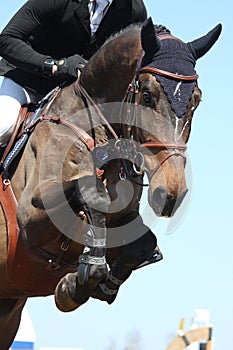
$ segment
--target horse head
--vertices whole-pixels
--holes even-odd
[[[150,17],[142,26],[141,35],[141,42],[144,53],[138,73],[137,83],[139,87],[140,118],[138,116],[139,136],[140,144],[142,145],[145,162],[145,167],[150,183],[148,197],[150,205],[157,215],[170,217],[174,214],[188,191],[185,176],[185,152],[190,133],[193,114],[199,104],[202,94],[197,82],[198,76],[194,69],[196,61],[209,50],[219,37],[222,25],[218,25],[206,35],[189,43],[185,43],[172,35],[164,27],[158,35]]]
[[[202,94],[197,82],[198,76],[195,70],[196,61],[209,51],[220,35],[221,25],[219,24],[206,35],[191,42],[187,43],[172,35],[168,29],[162,26],[154,26],[152,21],[149,17],[142,26],[130,27],[109,39],[99,51],[89,61],[81,77],[81,83],[97,103],[125,102],[125,116],[121,114],[119,120],[111,120],[113,125],[124,124],[127,132],[117,129],[118,135],[125,135],[127,139],[132,138],[139,143],[140,153],[143,157],[144,169],[150,181],[148,194],[149,204],[158,216],[171,217],[180,205],[188,190],[185,177],[185,167],[186,159],[185,152],[191,129],[192,117],[201,99]],[[126,112],[130,103],[134,104],[131,115]],[[117,115],[116,111],[110,114]],[[109,114],[109,107],[106,113]]]

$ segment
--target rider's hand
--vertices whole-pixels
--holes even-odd
[[[77,78],[78,76],[78,71],[81,71],[84,67],[86,63],[86,59],[85,61],[80,55],[76,54],[67,58],[63,58],[59,60],[55,61],[55,65],[57,68],[53,69],[54,71],[53,76],[66,79],[69,78]]]
[[[87,61],[77,54],[74,55],[67,58],[63,58],[59,60],[55,60],[51,58],[47,58],[44,62],[43,71],[46,76],[51,77],[53,76],[59,78],[59,80],[67,80],[77,78],[80,72],[84,67]]]

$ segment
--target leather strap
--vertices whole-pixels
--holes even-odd
[[[17,202],[10,183],[9,179],[4,178],[4,175],[0,174],[0,200],[2,208],[4,213],[8,235],[10,237],[8,245],[7,269],[8,275],[11,275],[13,264],[14,254],[16,247],[19,234],[20,231],[18,225],[16,213],[17,209]]]
[[[183,42],[182,40],[168,33],[163,33],[165,34],[158,34],[158,38],[161,40],[168,39],[178,40],[177,41]]]
[[[25,127],[25,131],[29,131],[35,127],[39,122],[46,121],[52,122],[56,124],[61,124],[73,130],[73,131],[87,147],[89,150],[93,150],[95,146],[95,142],[93,138],[86,132],[81,128],[63,119],[56,116],[52,116],[42,115],[38,118],[32,123],[27,127]]]
[[[74,132],[81,140],[87,147],[89,150],[93,150],[95,146],[95,142],[94,139],[81,128],[61,118],[54,116],[48,116],[42,115],[44,116],[41,116],[39,121],[47,121],[54,122],[59,124],[59,123],[73,130]]]
[[[173,144],[167,143],[169,144],[158,142],[147,142],[142,144],[141,143],[141,147],[144,147],[150,149],[150,148],[154,148],[159,150],[163,149],[180,150],[184,150],[184,152],[187,148],[187,145],[185,144]]]
[[[107,120],[101,111],[99,107],[94,101],[83,86],[82,86],[80,81],[77,81],[76,87],[84,97],[85,98],[88,105],[94,108],[101,121],[105,124],[109,131],[116,140],[118,140],[118,136],[111,125]]]
[[[177,74],[159,69],[154,67],[147,66],[140,69],[140,74],[144,73],[157,74],[163,76],[167,78],[173,79],[181,81],[196,81],[198,78],[198,74],[195,74],[191,76],[186,76]]]

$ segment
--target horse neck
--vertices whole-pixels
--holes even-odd
[[[94,100],[95,100],[99,103],[110,102],[120,102],[123,98],[130,82],[132,81],[136,71],[137,63],[142,51],[140,40],[140,28],[133,28],[133,29],[116,37],[108,42],[90,59],[82,73],[81,82],[84,87]]]

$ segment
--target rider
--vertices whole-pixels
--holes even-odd
[[[4,147],[8,142],[14,127],[21,105],[37,101],[56,86],[65,81],[73,81],[77,78],[78,70],[83,68],[86,62],[98,49],[110,35],[133,23],[142,22],[147,18],[147,12],[143,0],[57,0],[56,2],[44,0],[28,0],[11,19],[0,35],[0,75],[4,76],[0,91],[0,147]]]

